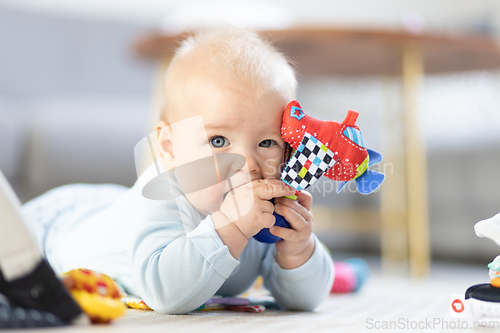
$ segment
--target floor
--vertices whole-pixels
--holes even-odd
[[[60,332],[131,332],[138,333],[154,331],[163,332],[186,332],[215,331],[219,333],[228,332],[353,332],[375,331],[384,325],[393,325],[394,330],[383,329],[383,331],[399,331],[403,328],[415,332],[440,330],[448,328],[452,331],[456,331],[457,319],[449,316],[450,294],[463,294],[468,287],[474,284],[488,281],[488,274],[486,266],[459,265],[442,263],[434,264],[429,279],[413,281],[403,277],[383,275],[370,263],[375,273],[358,293],[343,295],[330,295],[324,303],[312,312],[307,313],[267,310],[261,313],[246,313],[223,311],[202,311],[187,315],[162,315],[151,311],[139,310],[128,310],[127,315],[109,325],[83,326],[73,326],[49,331]],[[474,331],[466,329],[462,326],[461,332]],[[473,321],[466,323],[469,327],[473,327]],[[483,328],[479,331],[491,331]],[[41,332],[46,330],[36,330]]]

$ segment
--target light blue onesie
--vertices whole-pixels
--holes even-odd
[[[116,185],[73,184],[56,188],[29,202],[23,207],[28,223],[49,263],[58,274],[75,268],[87,268],[107,274],[123,285],[127,292],[141,297],[154,310],[167,314],[182,314],[196,309],[214,295],[234,296],[245,292],[260,274],[263,278],[265,286],[272,294],[280,305],[289,310],[312,310],[326,298],[333,282],[333,263],[327,252],[315,236],[316,244],[314,254],[305,264],[295,269],[282,269],[275,260],[275,245],[259,243],[251,237],[238,260],[233,257],[216,232],[210,217],[201,216],[180,192],[174,176],[171,180],[172,190],[179,195],[176,200],[152,200],[144,198],[141,193],[144,185],[157,174],[152,165],[139,178],[135,185],[130,189]]]

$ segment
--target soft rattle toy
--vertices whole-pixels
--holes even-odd
[[[500,256],[497,256],[492,262],[488,264],[489,271],[490,283],[477,284],[468,288],[465,294],[465,299],[475,318],[500,318]],[[479,222],[475,224],[474,229],[477,236],[491,239],[498,245],[500,245],[500,213],[495,216]]]
[[[262,228],[255,236],[254,234],[254,238],[260,242],[265,243],[275,243],[283,239],[279,237],[272,234],[269,230],[269,228]],[[273,225],[286,228],[290,228],[290,225],[282,215],[275,213],[272,214],[275,216],[275,224]],[[270,201],[274,204],[273,200]]]
[[[365,195],[373,192],[378,189],[385,178],[383,174],[368,169],[368,167],[382,160],[382,155],[377,152],[365,148],[360,130],[355,124],[359,113],[350,109],[345,119],[342,123],[331,121],[321,121],[305,114],[297,101],[292,101],[286,107],[282,120],[281,135],[288,146],[285,150],[285,161],[286,165],[281,174],[281,179],[299,192],[315,183],[323,175],[333,180],[340,181],[337,193],[351,180],[356,180],[357,191]],[[282,239],[272,235],[266,227],[254,236],[257,240],[267,243],[274,243]],[[276,220],[276,225],[290,228],[289,223],[280,215],[274,213]]]
[[[70,293],[83,310],[89,317],[92,323],[107,323],[114,319],[121,317],[125,312],[126,306],[121,300],[121,294],[119,288],[113,280],[107,275],[87,269],[80,268],[69,271],[63,274],[62,282],[66,286]]]
[[[282,180],[297,190],[305,189],[316,182],[323,174],[330,179],[342,182],[336,191],[338,192],[351,180],[356,180],[356,188],[362,194],[370,194],[378,188],[386,177],[382,174],[368,169],[368,167],[383,160],[381,154],[365,148],[360,130],[355,124],[359,113],[350,109],[345,119],[342,123],[331,121],[321,121],[305,114],[297,101],[292,101],[288,105],[283,115],[283,121],[281,129],[282,137],[295,151],[292,157],[281,174]]]

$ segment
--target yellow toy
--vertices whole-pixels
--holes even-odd
[[[113,280],[107,275],[90,270],[81,268],[68,271],[63,274],[63,283],[70,292],[73,297],[83,310],[89,317],[92,323],[108,323],[112,320],[123,316],[126,308],[125,304],[121,301],[122,295],[119,288]]]
[[[152,310],[143,300],[137,297],[131,295],[127,295],[122,298],[122,302],[126,304],[129,308],[136,309],[148,310]]]

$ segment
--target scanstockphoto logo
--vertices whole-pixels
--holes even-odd
[[[367,318],[365,322],[365,328],[371,330],[412,330],[416,331],[429,330],[465,330],[469,329],[490,331],[500,329],[500,319],[499,312],[492,309],[491,304],[472,304],[470,299],[465,300],[465,294],[451,294],[449,298],[448,309],[449,318],[436,317],[430,318],[415,319],[403,317],[389,320],[373,318]]]
[[[367,192],[372,193],[377,193],[380,189],[381,181],[377,179],[362,178],[355,181],[354,180],[347,182],[344,186],[343,182],[339,182],[326,177],[321,177],[320,181],[311,182],[309,187],[305,190],[313,194],[325,197],[332,193],[360,193],[359,188],[367,189]],[[370,170],[388,176],[392,176],[394,173],[394,165],[391,163],[380,163],[372,166]],[[271,173],[275,173],[276,167],[266,162],[266,166]],[[287,162],[280,165],[280,172],[287,166]],[[343,163],[349,166],[348,169],[355,168],[348,163]],[[331,175],[332,173],[331,168],[326,172]],[[301,170],[295,170],[296,174]]]
[[[232,191],[234,183],[233,178],[239,171],[244,168],[247,162],[244,156],[232,153],[214,153],[210,146],[199,144],[203,142],[210,142],[201,115],[177,122],[151,133],[140,141],[134,149],[135,162],[138,179],[148,167],[154,166],[155,177],[145,184],[142,193],[144,197],[154,200],[170,200],[182,195],[174,191],[170,187],[172,176],[165,166],[170,163],[173,168],[183,194],[190,194],[226,182],[225,192]],[[276,163],[276,160],[268,159],[261,166],[263,174],[281,176],[283,180],[297,189],[307,188],[310,193],[324,196],[333,192],[360,192],[369,193],[377,191],[383,179],[372,176],[382,174],[393,175],[393,165],[389,163],[380,164],[381,155],[372,155],[370,161],[374,163],[365,174],[369,174],[373,177],[359,177],[348,182],[338,182],[330,179],[333,175],[334,158],[327,166],[321,148],[314,159],[312,154],[315,150],[311,147],[311,153],[307,158],[296,154],[287,161]],[[177,152],[172,164],[169,156],[162,149],[162,145],[172,145],[172,142],[164,144],[167,140],[162,139],[170,136],[175,138]],[[335,173],[335,177],[340,177],[344,174],[355,174],[356,165],[350,162],[342,161],[343,168],[339,168]],[[288,182],[284,179],[290,174],[295,178]],[[329,177],[324,177],[322,182],[317,181],[325,173]],[[289,174],[285,174],[288,162]],[[251,181],[249,174],[247,181]]]
[[[247,159],[241,154],[221,152],[212,143],[214,138],[222,138],[218,135],[209,139],[202,117],[197,116],[182,120],[160,128],[143,138],[133,149],[138,180],[143,174],[149,173],[139,182],[143,197],[152,200],[162,200],[171,201],[178,205],[178,200],[186,200],[204,217],[219,211],[224,207],[230,221],[235,222],[254,208],[254,196],[248,193],[255,189]],[[385,175],[374,170],[382,168],[385,173],[392,173],[392,164],[379,164],[383,156],[369,149],[364,161],[354,163],[348,154],[342,159],[315,138],[306,136],[296,151],[286,145],[284,154],[278,154],[272,159],[260,160],[258,164],[261,174],[269,178],[273,176],[281,179],[284,183],[279,182],[280,186],[287,184],[297,190],[307,189],[310,193],[325,196],[332,192],[347,191],[368,194],[377,190],[384,179]],[[187,233],[202,220],[193,217],[197,221],[182,220]],[[319,188],[319,178],[326,179]],[[330,179],[344,179],[344,181],[335,181]],[[179,219],[186,218],[181,213]],[[231,140],[222,137],[224,142]],[[275,187],[271,192],[278,192]]]
[[[232,153],[214,153],[209,145],[201,144],[209,141],[201,115],[177,122],[151,133],[140,141],[134,148],[134,155],[137,174],[138,179],[148,168],[154,167],[152,179],[143,186],[142,193],[145,198],[153,200],[172,200],[178,197],[198,192],[221,183],[226,183],[226,192],[233,190],[232,178],[240,170],[244,169],[246,162],[245,156]],[[251,182],[249,174],[244,180],[239,174],[239,182]],[[174,179],[178,183],[180,191],[171,186]],[[174,148],[173,141],[177,142]],[[233,184],[237,186],[241,184]]]
[[[371,330],[413,330],[417,331],[426,330],[456,330],[479,329],[485,329],[489,330],[494,329],[500,329],[500,321],[496,320],[480,320],[472,321],[461,319],[448,319],[436,317],[437,318],[426,318],[417,320],[408,318],[400,318],[392,320],[377,320],[373,318],[366,318],[365,328]]]
[[[358,187],[366,188],[371,193],[377,193],[380,189],[380,181],[374,181],[363,179],[358,180],[360,181],[350,181],[344,186],[339,189],[339,184],[338,182],[325,177],[320,181],[316,182],[310,186],[307,190],[312,194],[317,195],[321,195],[323,198],[332,193],[358,193]],[[372,171],[376,171],[390,177],[393,173],[394,167],[392,163],[382,163],[374,166]]]

